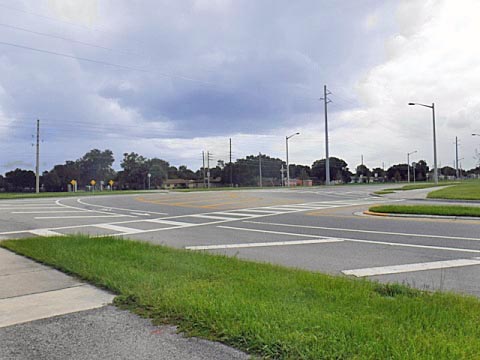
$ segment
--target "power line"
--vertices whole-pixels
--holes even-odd
[[[52,34],[45,33],[32,30],[7,24],[1,23],[0,22],[0,26],[3,27],[16,30],[34,34],[37,35],[47,37],[58,39],[65,41],[79,44],[92,47],[115,52],[120,52],[128,54],[132,54],[134,53],[123,50],[119,50],[99,45],[68,38]]]
[[[50,51],[17,44],[5,42],[0,42],[0,44],[3,45],[19,48],[32,51],[63,57],[83,61],[100,64],[103,65],[116,67],[120,68],[148,73],[149,71],[147,70],[116,64],[103,61],[80,57],[75,56],[67,54]]]

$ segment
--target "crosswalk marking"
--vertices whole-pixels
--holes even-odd
[[[37,229],[28,231],[34,235],[45,237],[60,236],[64,236],[63,234],[53,231],[46,229]]]
[[[361,277],[392,274],[411,272],[441,269],[448,268],[469,266],[476,265],[480,265],[480,257],[470,259],[460,259],[441,261],[430,262],[409,264],[388,266],[367,268],[360,269],[346,270],[342,271],[343,274],[348,275],[352,275],[356,277]]]
[[[232,220],[232,218],[230,217],[224,217],[215,215],[207,214],[192,214],[194,215],[189,215],[189,217],[201,218],[219,220]]]
[[[100,228],[104,229],[111,230],[126,234],[132,234],[137,233],[142,231],[140,230],[127,227],[110,224],[100,224],[94,226]]]
[[[160,218],[161,219],[152,219],[144,220],[142,221],[157,223],[162,224],[175,226],[182,227],[190,226],[195,225],[190,223],[167,220],[164,220]]]
[[[191,250],[211,250],[220,249],[243,248],[259,247],[280,246],[292,246],[297,245],[316,244],[337,242],[341,242],[344,240],[332,238],[327,239],[305,240],[277,241],[273,242],[248,243],[230,244],[215,245],[193,246],[189,246],[184,249]]]

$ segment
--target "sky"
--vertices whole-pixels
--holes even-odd
[[[462,168],[476,167],[475,150],[480,148],[480,138],[470,134],[480,132],[480,48],[476,43],[480,30],[480,2],[476,0],[298,0],[178,0],[101,0],[0,0],[0,174],[15,168],[34,169],[36,120],[40,119],[40,165],[42,171],[51,169],[54,165],[77,159],[91,149],[111,149],[116,157],[114,168],[119,169],[123,153],[135,152],[147,157],[159,157],[176,166],[184,165],[197,170],[202,164],[202,151],[211,152],[213,165],[218,160],[229,161],[229,137],[232,141],[232,159],[260,153],[285,159],[285,137],[297,132],[301,134],[289,140],[289,163],[309,165],[325,156],[325,133],[323,93],[326,84],[330,93],[328,108],[330,156],[345,159],[352,170],[363,161],[370,168],[406,163],[409,151],[411,161],[425,160],[433,164],[432,113],[429,108],[406,105],[411,102],[436,105],[438,166],[455,165],[455,137],[459,138],[459,156]]]

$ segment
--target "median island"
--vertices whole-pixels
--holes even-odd
[[[377,205],[370,207],[367,213],[374,214],[376,213],[381,214],[402,214],[425,215],[447,216],[464,217],[480,217],[480,207],[452,205]]]
[[[480,352],[480,329],[478,322],[480,315],[480,302],[477,298],[449,293],[420,291],[403,285],[387,284],[310,272],[204,253],[176,249],[109,237],[97,238],[76,235],[63,237],[37,238],[3,241],[1,246],[52,266],[116,293],[116,305],[153,320],[154,324],[175,323],[184,334],[219,341],[263,358],[276,359],[464,359],[476,358]]]

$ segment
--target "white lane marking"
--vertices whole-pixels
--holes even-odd
[[[64,236],[66,235],[56,232],[52,231],[48,229],[36,229],[34,230],[30,230],[29,232],[35,235],[45,237],[60,236]]]
[[[151,216],[151,215],[147,213],[143,213],[131,212],[130,214],[138,216]]]
[[[128,215],[117,214],[111,215],[98,215],[92,214],[94,215],[80,216],[52,216],[38,217],[34,217],[34,219],[71,219],[90,218],[94,219],[99,218],[105,218],[126,217],[134,217],[136,216]],[[82,225],[85,226],[90,226],[88,225]]]
[[[67,205],[64,204],[60,202],[60,199],[56,201],[56,203],[57,205],[65,208],[69,208],[77,210],[82,210],[86,212],[95,213],[101,213],[111,215],[111,213],[107,212],[105,212],[93,210],[86,209],[78,207]]]
[[[282,246],[289,246],[311,244],[331,243],[336,242],[341,242],[344,240],[333,238],[326,239],[306,240],[279,241],[275,242],[246,243],[234,244],[216,245],[194,246],[189,246],[184,249],[191,250],[209,250],[220,249],[243,248],[259,247]]]
[[[56,206],[50,206],[46,207],[14,207],[6,208],[8,207],[2,208],[0,208],[0,212],[2,210],[10,210],[8,211],[15,210],[30,210],[51,209],[58,209],[58,207]]]
[[[58,210],[52,211],[49,210],[45,211],[21,211],[11,212],[11,214],[35,214],[42,213],[40,214],[49,213],[78,213],[83,212],[85,211],[75,210]]]
[[[92,225],[90,224],[84,224],[80,225],[73,225],[57,227],[52,227],[51,230],[78,229]],[[229,220],[222,220],[214,222],[204,223],[191,225],[194,226],[205,226],[218,224],[228,222],[232,222],[242,220],[241,218],[236,218]],[[265,214],[261,213],[253,216],[249,215],[249,218],[262,218],[280,215],[278,212],[269,211]],[[79,210],[84,210],[87,212],[98,213],[98,211],[84,209],[77,207],[70,206],[59,203],[60,199],[56,201],[57,205],[62,206],[67,208],[71,208]],[[130,220],[113,222],[109,222],[106,224],[121,224],[132,223],[142,221],[148,221],[144,219],[140,220]],[[16,231],[0,232],[0,235],[8,235],[25,233],[30,230],[18,230]],[[165,228],[146,230],[142,233],[147,233],[161,231],[177,229],[179,227],[170,227],[169,228]],[[184,218],[190,215],[178,215],[176,216],[170,216],[162,218],[158,220],[179,219]],[[257,211],[262,208],[249,208],[241,209],[241,211],[248,211],[253,210]],[[299,210],[284,212],[282,214],[303,212],[308,210]],[[205,214],[220,214],[220,212],[212,212],[210,213],[202,213]],[[395,200],[392,202],[400,201],[404,201],[402,200]],[[124,195],[127,196],[136,196],[134,195]],[[311,203],[302,203],[305,204],[313,204]],[[329,206],[332,207],[339,207],[337,206]],[[105,214],[111,214],[110,212]],[[229,216],[229,213],[225,214]]]
[[[84,201],[80,199],[77,199],[77,202],[83,205],[95,207],[105,208],[117,210],[127,211],[132,212],[139,211],[143,211],[145,210],[131,209],[123,208],[113,207],[102,205],[91,204]],[[151,214],[164,215],[169,215],[166,213],[156,212],[150,211],[145,211]]]
[[[276,214],[280,214],[283,212],[272,210],[268,210],[264,208],[262,209],[242,209],[242,211],[248,210],[250,212],[263,213]]]
[[[286,232],[272,231],[268,230],[256,229],[245,228],[228,226],[217,226],[218,228],[222,228],[226,229],[235,230],[245,231],[256,232],[271,234],[283,235],[292,236],[306,237],[313,238],[317,238],[317,239],[321,236],[315,235],[301,234]],[[324,239],[327,237],[323,237]]]
[[[348,275],[352,275],[356,277],[360,277],[392,274],[430,270],[443,269],[447,268],[460,267],[475,265],[480,265],[480,258],[475,258],[471,259],[461,259],[441,261],[430,262],[399,265],[377,267],[358,269],[346,270],[342,271],[343,274]]]
[[[255,217],[259,215],[257,214],[252,214],[237,212],[232,212],[236,210],[231,210],[233,211],[220,212],[216,212],[213,214],[217,214],[229,216],[248,217]],[[248,211],[248,209],[242,209],[242,211]]]
[[[116,231],[122,233],[129,234],[133,234],[138,232],[142,230],[121,226],[109,224],[100,224],[98,225],[93,225],[96,227],[104,229]]]
[[[420,248],[424,249],[435,250],[454,251],[459,252],[480,253],[480,250],[474,249],[444,247],[428,245],[423,245],[402,243],[388,242],[370,240],[366,240],[346,238],[337,238],[345,241],[352,242],[365,243],[377,245],[382,245],[404,247]],[[218,226],[219,228],[223,228],[235,230],[257,232],[285,235],[304,237],[313,237],[318,238],[319,236],[313,235],[301,234],[285,232],[271,231],[266,230],[245,228],[225,226]]]
[[[232,220],[232,218],[223,217],[219,216],[212,215],[196,214],[192,214],[194,215],[189,215],[189,217],[202,218],[208,219],[225,220]]]
[[[480,241],[480,238],[461,237],[447,236],[441,235],[421,234],[405,233],[391,232],[381,231],[367,230],[353,229],[337,228],[317,226],[299,225],[279,223],[274,223],[255,221],[245,220],[244,223],[249,223],[256,224],[277,226],[299,228],[312,229],[327,230],[347,232],[354,232],[372,234],[403,236],[413,237],[432,238],[455,240]]]
[[[160,219],[150,219],[146,220],[142,220],[144,221],[162,224],[175,226],[184,227],[195,225],[197,224],[194,224],[190,223],[173,221]]]

